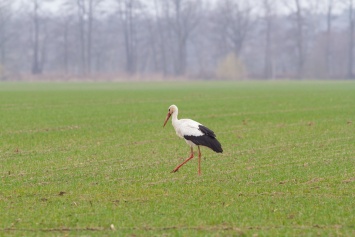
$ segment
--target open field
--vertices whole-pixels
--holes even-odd
[[[355,236],[355,82],[243,82],[239,83],[223,82],[165,83],[69,83],[65,84],[27,83],[0,83],[0,235],[19,236],[217,236],[229,235],[262,236]],[[189,154],[189,147],[176,136],[170,121],[163,130],[162,125],[170,104],[179,106],[179,117],[195,119],[214,130],[224,149],[224,154],[217,154],[203,147],[202,176],[197,175],[197,159],[192,160],[175,173],[169,172]]]

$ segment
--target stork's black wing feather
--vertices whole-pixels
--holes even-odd
[[[214,132],[206,127],[202,125],[199,125],[199,130],[205,135],[199,136],[192,136],[186,135],[183,137],[187,140],[189,140],[192,142],[196,145],[200,145],[205,146],[210,148],[214,151],[222,154],[223,150],[220,143],[216,138],[216,136]]]
[[[208,128],[202,125],[199,125],[199,130],[205,134],[205,135],[215,138],[216,136],[214,132]]]

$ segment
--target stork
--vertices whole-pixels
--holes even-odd
[[[222,153],[223,151],[220,142],[216,139],[216,135],[213,131],[199,123],[193,120],[189,119],[178,119],[178,107],[175,105],[171,105],[168,110],[168,113],[164,122],[163,128],[172,115],[172,124],[178,137],[184,138],[186,142],[190,147],[191,150],[190,155],[186,160],[177,166],[172,172],[176,172],[185,164],[194,157],[193,151],[193,147],[196,146],[198,147],[198,174],[201,175],[201,155],[200,146],[205,146],[209,148],[218,153]]]

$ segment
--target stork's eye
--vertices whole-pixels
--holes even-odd
[[[170,108],[169,107],[168,112],[170,112]]]

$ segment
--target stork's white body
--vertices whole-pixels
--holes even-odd
[[[196,137],[205,135],[199,130],[199,125],[203,125],[191,119],[177,119],[177,114],[173,114],[172,123],[173,126],[178,137],[185,139],[186,142],[189,146],[193,146],[197,144],[195,144],[189,140],[188,140],[183,137],[186,136],[196,136]]]

